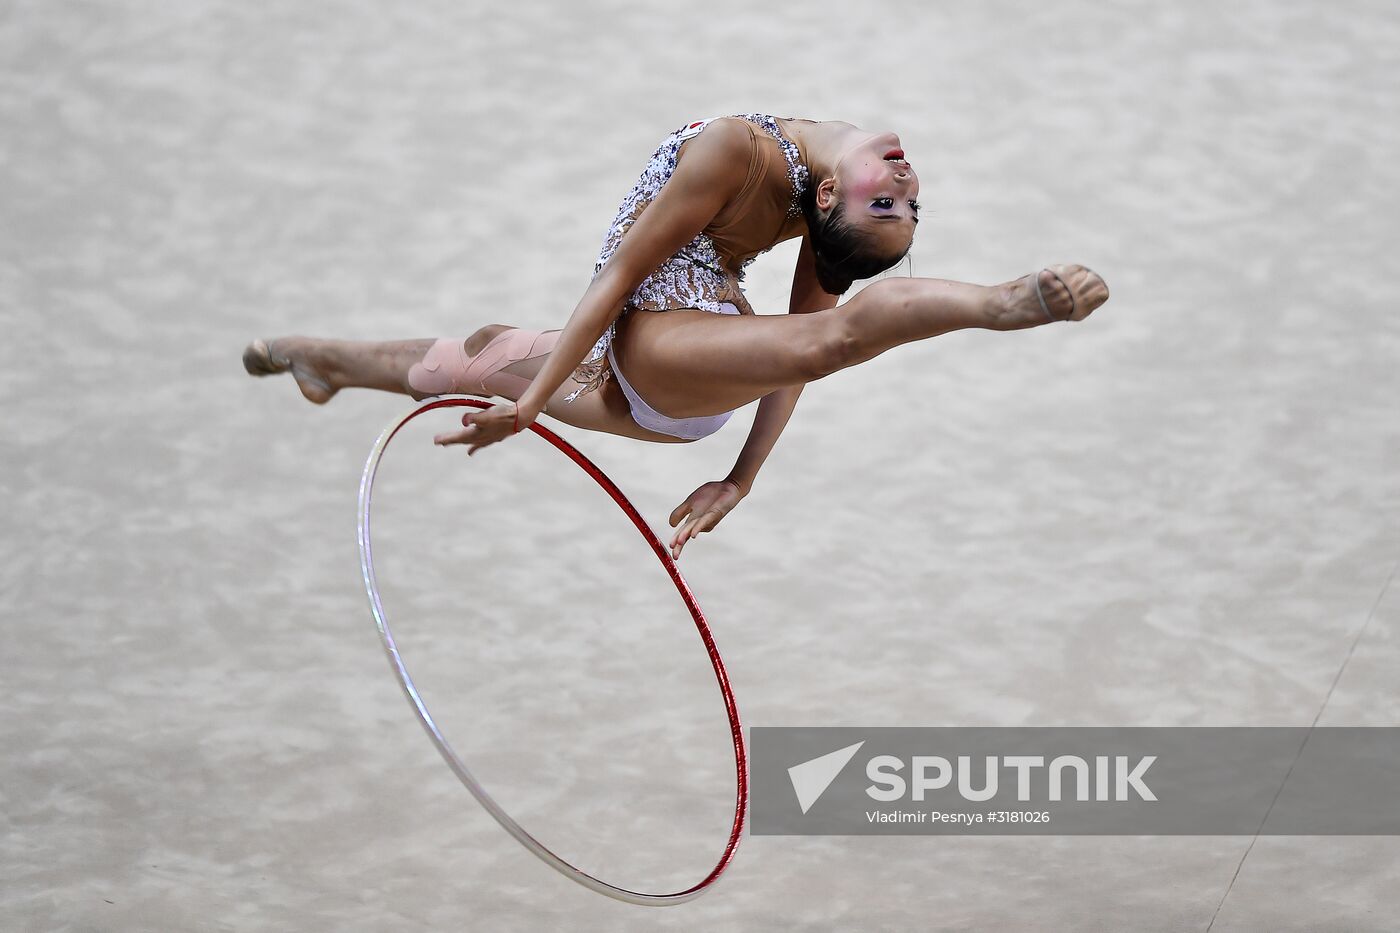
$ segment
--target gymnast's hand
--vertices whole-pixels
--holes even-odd
[[[726,480],[706,483],[697,489],[679,506],[670,514],[670,525],[674,527],[685,518],[684,523],[674,535],[670,544],[673,559],[678,558],[685,543],[694,536],[714,528],[739,502],[746,495],[734,482]]]
[[[516,402],[506,401],[485,409],[470,411],[462,417],[463,429],[436,435],[434,441],[437,445],[469,444],[468,456],[481,448],[497,442],[515,433],[518,413],[520,431],[525,431],[531,421],[518,411]]]

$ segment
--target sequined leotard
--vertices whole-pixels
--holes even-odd
[[[748,264],[778,243],[802,234],[806,226],[798,201],[808,179],[807,157],[800,145],[787,137],[773,116],[764,114],[737,114],[749,126],[752,143],[748,177],[739,194],[690,243],[665,261],[634,290],[617,321],[603,334],[571,377],[580,385],[566,400],[597,389],[610,375],[607,350],[615,336],[617,324],[631,312],[691,308],[720,313],[737,308],[739,313],[754,314],[741,287]],[[676,168],[680,147],[716,118],[688,123],[669,134],[658,147],[638,180],[623,201],[607,234],[595,268],[595,276],[618,248],[627,231],[661,190]]]

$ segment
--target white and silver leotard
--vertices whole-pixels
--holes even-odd
[[[624,308],[623,314],[638,310],[660,311],[690,307],[721,314],[735,306],[743,313],[753,314],[741,287],[747,265],[773,245],[773,241],[742,257],[725,255],[709,232],[701,232],[688,244],[666,260],[635,289]],[[594,270],[596,276],[623,241],[623,236],[673,175],[682,143],[696,135],[716,117],[685,124],[666,136],[622,202],[607,233]],[[786,136],[773,116],[765,114],[736,114],[776,142],[783,162],[773,162],[775,173],[784,162],[790,187],[790,198],[782,191],[785,203],[768,212],[779,215],[775,242],[799,231],[801,214],[799,199],[810,175],[801,148]],[[616,334],[616,323],[610,325],[572,375],[581,386],[567,396],[567,402],[602,385],[609,375],[608,349]],[[743,193],[745,198],[759,199],[759,168],[750,167],[750,181]],[[756,153],[754,166],[761,163],[760,154]]]

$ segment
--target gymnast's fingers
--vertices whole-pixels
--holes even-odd
[[[479,449],[501,441],[512,433],[509,427],[503,428],[499,425],[477,425],[477,432],[471,436],[472,445],[467,452],[470,457]]]
[[[692,526],[692,522],[687,522],[678,532],[673,539],[672,545],[673,557],[678,557],[690,535],[690,530]]]
[[[700,515],[694,516],[690,519],[680,533],[678,547],[683,547],[685,543],[702,533],[711,529],[722,515],[713,509]]]
[[[691,533],[691,537],[710,530],[714,528],[722,517],[724,513],[717,509],[712,509],[707,511],[699,517]]]
[[[479,435],[479,428],[473,424],[464,428],[435,435],[434,443],[441,446],[445,446],[453,444],[469,443]]]

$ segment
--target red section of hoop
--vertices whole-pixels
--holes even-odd
[[[730,834],[721,857],[708,875],[692,887],[665,897],[681,897],[699,892],[714,884],[732,861],[741,838],[745,822],[749,794],[746,751],[740,718],[727,672],[701,608],[665,547],[627,497],[599,467],[567,441],[536,421],[528,427],[570,458],[600,485],[631,520],[663,565],[691,615],[711,662],[724,702],[729,723],[736,762],[736,806]],[[439,408],[468,406],[483,409],[493,407],[494,403],[474,398],[446,397],[427,403],[403,421],[384,442],[384,448],[404,426],[422,414]]]

